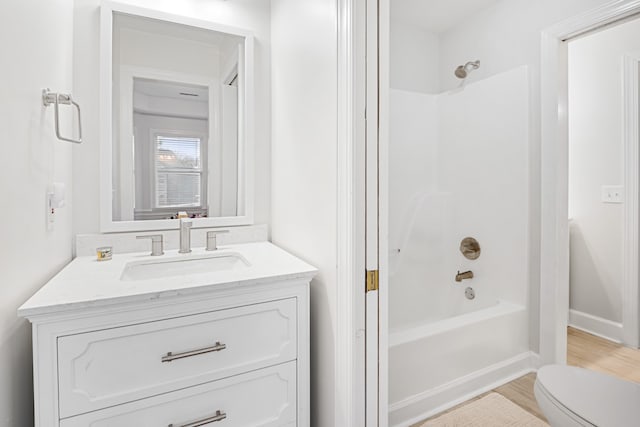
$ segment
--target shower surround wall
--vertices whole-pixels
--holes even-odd
[[[390,372],[390,416],[392,425],[403,424],[454,399],[512,375],[518,374],[529,367],[528,300],[528,194],[529,80],[527,67],[519,67],[479,81],[469,78],[464,87],[437,95],[391,89],[390,148]],[[459,251],[460,241],[467,236],[476,237],[483,251],[478,260],[466,260]],[[458,283],[454,281],[457,270],[472,270],[475,278]],[[476,299],[465,299],[464,290],[468,285],[476,290]]]

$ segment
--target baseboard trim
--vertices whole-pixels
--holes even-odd
[[[534,370],[536,373],[538,369],[542,367],[542,362],[539,354],[534,352],[530,352],[531,367],[533,372]]]
[[[569,326],[608,340],[618,343],[623,343],[623,324],[615,322],[579,311],[571,309],[569,312]]]
[[[410,397],[389,406],[389,425],[395,427],[406,427],[444,411],[461,403],[536,370],[539,363],[537,354],[530,352],[525,352],[511,358],[477,371],[458,379],[433,389]]]

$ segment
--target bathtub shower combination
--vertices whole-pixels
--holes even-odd
[[[459,89],[434,95],[392,89],[390,93],[390,260],[390,332],[389,341],[390,425],[408,425],[453,403],[464,401],[471,394],[521,373],[529,366],[527,235],[528,200],[526,196],[528,162],[529,112],[527,67],[522,67],[466,84]],[[462,239],[471,236],[476,239],[481,249],[476,257],[460,249]],[[478,60],[456,68],[456,76],[462,79],[480,66]]]

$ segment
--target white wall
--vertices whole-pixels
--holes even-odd
[[[391,6],[390,59],[390,86],[395,89],[434,94],[439,92],[440,85],[438,61],[439,57],[439,38],[437,34],[430,33],[414,24],[394,19],[394,1]]]
[[[174,36],[135,30],[120,27],[116,24],[114,30],[113,59],[114,77],[121,66],[130,66],[145,67],[173,72],[207,77],[213,80],[219,78],[220,70],[219,48],[215,45],[199,41],[190,40]]]
[[[337,247],[336,243],[337,189],[336,185],[337,159],[337,67],[336,0],[272,0],[272,114],[272,212],[272,239],[274,243],[299,256],[320,269],[319,275],[312,281],[311,288],[312,426],[333,426],[335,413],[335,324]]]
[[[472,73],[469,82],[475,81],[521,65],[528,65],[530,80],[530,100],[529,189],[528,193],[530,210],[529,235],[529,272],[531,316],[531,346],[534,351],[538,350],[539,342],[540,234],[540,184],[541,180],[540,167],[540,32],[551,25],[609,2],[608,0],[542,0],[533,2],[526,0],[502,0],[494,6],[473,16],[442,34],[440,47],[441,87],[442,91],[460,84],[453,74],[454,68],[464,61],[479,59],[483,62],[480,68]]]
[[[269,159],[271,130],[270,79],[270,5],[268,1],[258,0],[211,1],[187,0],[183,1],[123,0],[123,2],[176,14],[180,14],[253,31],[255,38],[255,112],[255,148],[254,217],[256,223],[269,223],[270,207],[270,163]],[[99,233],[99,193],[97,185],[100,181],[99,168],[99,112],[100,108],[99,87],[99,0],[75,0],[74,15],[74,92],[83,104],[85,138],[87,143],[74,152],[74,197],[77,202],[74,206],[74,233]]]
[[[71,185],[71,152],[78,147],[55,139],[53,108],[42,107],[41,90],[48,87],[55,91],[72,92],[72,28],[73,6],[66,0],[7,0],[0,3],[0,49],[2,56],[0,79],[3,84],[3,94],[0,103],[0,127],[3,133],[0,161],[0,189],[3,218],[0,224],[1,245],[0,250],[0,427],[33,426],[31,335],[29,322],[16,317],[16,309],[71,259]],[[52,182],[61,182],[67,185],[67,206],[57,211],[54,229],[47,232],[45,200],[47,187]],[[70,133],[70,123],[65,108],[64,131]]]
[[[622,185],[624,181],[623,129],[622,124],[623,108],[623,58],[625,54],[640,53],[640,22],[634,20],[576,40],[569,43],[569,215],[571,219],[571,270],[570,307],[574,310],[616,322],[622,322],[622,295],[623,265],[622,261],[623,235],[623,204],[610,204],[601,202],[601,185]]]

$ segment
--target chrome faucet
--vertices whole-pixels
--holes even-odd
[[[471,279],[475,276],[474,275],[472,271],[467,271],[460,273],[462,272],[458,271],[455,277],[455,281],[458,282],[460,282],[465,279]]]
[[[180,229],[179,227],[180,235],[180,246],[179,253],[191,253],[191,247],[190,230],[192,226],[192,221],[181,217],[180,222]]]

